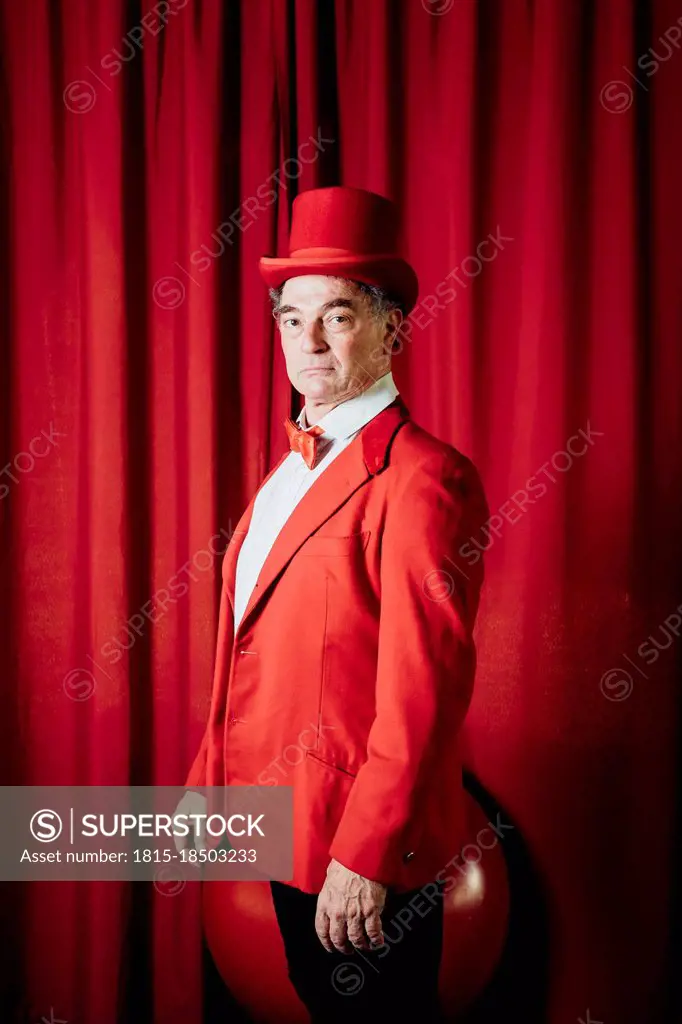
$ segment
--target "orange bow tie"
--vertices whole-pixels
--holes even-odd
[[[315,425],[306,430],[301,429],[292,419],[286,418],[284,424],[289,440],[291,450],[300,453],[309,469],[312,469],[316,459],[318,438],[325,431],[322,427]]]

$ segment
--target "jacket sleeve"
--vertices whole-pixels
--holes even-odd
[[[417,465],[407,480],[389,498],[381,549],[381,590],[375,716],[368,737],[367,758],[358,771],[329,850],[329,856],[364,877],[390,886],[400,876],[404,854],[417,845],[420,825],[419,807],[433,779],[434,769],[462,725],[471,696],[477,656],[472,635],[483,576],[482,553],[471,544],[489,515],[481,482],[472,463],[451,449]]]
[[[211,701],[207,725],[199,749],[191,766],[184,788],[196,788],[214,784],[222,785],[223,775],[222,769],[223,759],[223,731],[226,708],[232,645],[233,623],[232,612],[224,582],[221,591],[215,661]]]

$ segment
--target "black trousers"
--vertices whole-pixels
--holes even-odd
[[[406,1022],[416,1021],[434,1024],[443,1020],[438,1002],[438,978],[442,947],[443,917],[443,882],[402,894],[388,891],[381,917],[385,946],[346,954],[335,950],[330,954],[321,944],[315,930],[315,918],[318,896],[272,880],[270,884],[276,914],[286,953],[289,978],[312,1018],[312,1024],[340,1024],[344,1022]]]

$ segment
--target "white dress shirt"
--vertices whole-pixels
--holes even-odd
[[[394,401],[398,393],[390,370],[362,393],[336,406],[319,420],[318,425],[325,430],[318,438],[316,463],[309,469],[300,453],[292,451],[257,494],[249,529],[240,549],[236,569],[234,618],[235,632],[245,610],[261,569],[277,536],[298,503],[323,472],[369,421]],[[304,408],[297,419],[299,426],[309,430]]]

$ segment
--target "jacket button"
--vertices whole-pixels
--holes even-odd
[[[403,856],[403,863],[407,863],[414,858],[415,854],[414,851],[408,851],[410,852],[406,852]]]

